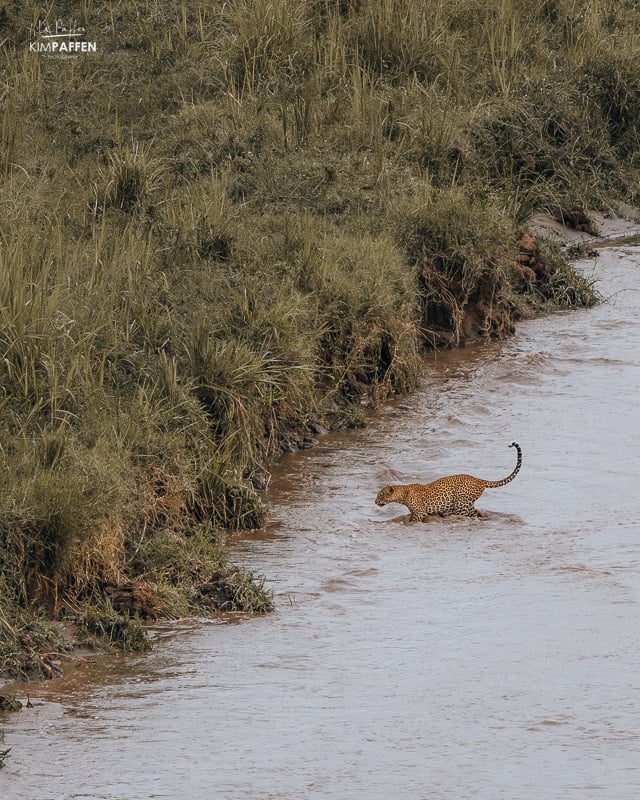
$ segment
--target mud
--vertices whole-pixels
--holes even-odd
[[[596,262],[600,290],[608,300],[593,310],[565,313],[519,325],[514,339],[438,354],[425,367],[422,389],[410,398],[384,409],[366,429],[341,436],[323,436],[315,449],[287,456],[270,484],[272,512],[268,529],[235,541],[235,558],[268,575],[278,603],[274,615],[230,624],[185,624],[159,629],[163,644],[147,656],[105,658],[92,666],[81,662],[65,681],[33,687],[33,708],[0,719],[10,753],[0,777],[2,800],[175,798],[377,800],[398,797],[420,800],[534,800],[635,800],[640,782],[640,735],[638,717],[640,562],[639,557],[640,475],[640,251],[624,247],[604,250]],[[513,468],[512,440],[523,446],[523,468],[512,484],[485,492],[476,505],[489,515],[481,520],[449,519],[406,525],[401,506],[375,507],[377,489],[389,482],[428,482],[443,475],[467,472],[489,480],[503,477]]]

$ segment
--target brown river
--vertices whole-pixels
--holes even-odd
[[[588,800],[636,800],[640,793],[640,249],[620,246],[603,251],[595,267],[605,302],[593,310],[565,313],[521,324],[512,340],[439,354],[426,364],[421,390],[379,412],[361,432],[325,436],[313,450],[287,456],[269,488],[272,510],[268,529],[233,543],[234,559],[267,575],[278,608],[273,615],[233,623],[183,623],[161,630],[162,643],[146,656],[110,656],[72,667],[64,679],[32,688],[33,708],[0,718],[5,748],[13,748],[0,775],[0,800],[148,800],[152,798],[238,800]],[[509,486],[487,490],[477,504],[489,517],[403,524],[403,506],[375,507],[375,493],[387,482],[425,482],[462,471],[493,480],[509,475],[515,463],[514,439],[523,447],[523,470]]]

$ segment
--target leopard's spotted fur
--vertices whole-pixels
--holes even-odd
[[[485,489],[501,487],[513,480],[519,472],[522,461],[522,452],[518,443],[514,442],[509,446],[517,449],[517,463],[512,473],[506,478],[496,481],[488,481],[464,474],[444,477],[428,484],[389,485],[380,490],[375,501],[377,505],[382,506],[393,502],[405,505],[411,513],[411,521],[422,521],[426,516],[433,515],[446,516],[450,515],[477,516],[482,514],[473,506]]]

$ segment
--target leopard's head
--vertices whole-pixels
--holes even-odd
[[[396,502],[397,495],[397,491],[398,487],[391,485],[387,485],[379,491],[375,500],[376,505],[383,506],[387,504],[392,502]]]

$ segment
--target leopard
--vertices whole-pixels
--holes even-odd
[[[485,480],[466,474],[462,474],[444,477],[428,484],[388,485],[379,491],[375,500],[376,505],[383,506],[389,503],[398,503],[406,506],[410,512],[410,522],[423,521],[429,516],[437,516],[444,517],[453,515],[468,517],[485,517],[486,513],[475,508],[475,503],[486,488],[499,488],[511,482],[519,472],[522,464],[522,450],[518,443],[514,442],[509,446],[517,449],[517,462],[513,471],[505,479],[494,481]]]

